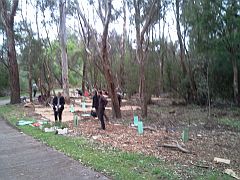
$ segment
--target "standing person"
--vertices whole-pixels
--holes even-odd
[[[117,87],[116,89],[117,95],[119,106],[120,107],[121,107],[121,103],[122,101],[123,95],[122,91],[120,87]]]
[[[104,114],[105,108],[108,102],[106,98],[103,96],[102,91],[99,91],[99,96],[100,94],[99,99],[98,113],[98,117],[101,123],[101,127],[104,131],[105,129]]]
[[[32,87],[33,91],[34,94],[33,95],[35,99],[37,91],[38,88],[36,84],[37,83],[33,83]]]
[[[95,90],[94,93],[92,104],[92,108],[95,108],[96,112],[97,115],[98,113],[99,99],[99,94],[98,96],[97,90]]]
[[[53,106],[55,121],[56,122],[58,121],[58,117],[59,117],[59,121],[61,124],[62,118],[62,113],[64,109],[65,100],[63,96],[62,96],[60,92],[58,92],[58,95],[53,98]]]
[[[120,108],[121,106],[122,96],[118,91],[117,95],[119,106]]]

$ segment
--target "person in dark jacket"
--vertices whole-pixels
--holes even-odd
[[[101,127],[104,131],[105,129],[104,114],[105,108],[108,102],[106,98],[103,96],[102,91],[99,91],[99,96],[100,94],[99,99],[98,113],[98,117],[101,123]]]
[[[119,107],[121,107],[122,97],[123,96],[119,93],[117,93],[118,103],[119,103]]]
[[[92,108],[95,108],[97,114],[98,111],[99,101],[99,96],[97,92],[97,90],[95,90],[94,93],[92,104]]]
[[[59,117],[59,121],[61,124],[62,118],[62,113],[64,109],[64,106],[65,102],[64,97],[60,94],[62,93],[58,92],[58,95],[53,98],[53,106],[55,121],[56,122],[57,122]]]
[[[98,112],[99,100],[99,96],[97,90],[96,91],[95,89],[94,94],[92,98],[92,106],[91,115],[96,118],[97,118],[98,114],[97,116]],[[95,108],[95,111],[92,109]]]
[[[37,90],[38,88],[35,82],[32,86],[34,99],[36,96]]]

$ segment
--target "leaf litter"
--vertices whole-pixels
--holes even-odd
[[[143,121],[145,126],[153,127],[156,131],[144,130],[143,135],[139,135],[136,129],[131,126],[133,123],[133,114],[140,114],[140,109],[137,105],[137,100],[124,101],[122,107],[122,118],[118,120],[110,119],[110,122],[106,122],[106,130],[100,130],[100,122],[92,117],[81,117],[82,109],[76,105],[76,112],[79,118],[78,128],[73,126],[73,114],[68,111],[69,107],[67,105],[63,114],[64,121],[68,122],[71,133],[67,136],[83,136],[101,144],[113,147],[124,151],[140,153],[157,157],[173,165],[180,165],[183,167],[194,167],[210,169],[217,169],[223,171],[226,169],[231,169],[238,174],[240,174],[240,132],[222,127],[216,123],[216,118],[225,117],[229,117],[240,118],[240,113],[229,111],[229,108],[220,109],[214,107],[212,111],[213,117],[211,128],[206,127],[206,108],[194,106],[171,105],[172,99],[168,98],[157,98],[153,100],[153,104],[149,106],[149,118]],[[35,113],[29,110],[29,115],[53,121],[53,115],[52,110],[48,107],[44,107],[40,105],[35,105]],[[184,153],[175,148],[168,148],[161,146],[165,143],[174,142],[178,143],[192,153]],[[182,143],[181,134],[184,127],[189,127],[189,142]],[[215,157],[228,159],[232,162],[228,164],[217,163],[213,161]],[[83,113],[90,113],[91,109],[91,104],[89,99],[87,108]],[[111,118],[111,107],[107,107],[106,112],[107,116]],[[180,168],[178,173],[184,173],[185,170]]]

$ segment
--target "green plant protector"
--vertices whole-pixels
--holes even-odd
[[[84,102],[82,102],[82,107],[83,111],[86,111],[86,103]]]
[[[78,125],[78,116],[76,115],[74,115],[74,126],[77,127]]]
[[[70,108],[70,112],[73,113],[75,112],[74,107],[71,103]]]
[[[138,116],[134,116],[134,126],[138,126]]]
[[[183,142],[187,142],[189,139],[189,128],[185,128],[182,133],[182,138]]]
[[[143,134],[143,122],[142,121],[138,121],[138,134]]]

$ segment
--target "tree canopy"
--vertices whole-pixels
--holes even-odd
[[[138,93],[142,111],[142,117],[147,117],[147,106],[151,101],[152,96],[160,96],[164,93],[169,93],[173,96],[185,99],[186,102],[205,105],[220,99],[224,101],[229,101],[239,104],[239,84],[240,34],[240,2],[236,0],[229,1],[219,0],[215,1],[199,0],[178,0],[174,1],[166,0],[136,0],[132,1],[100,0],[79,1],[75,0],[54,1],[48,0],[26,1],[6,0],[1,3],[0,37],[1,57],[1,83],[0,94],[4,95],[9,88],[12,92],[20,91],[20,87],[14,90],[12,75],[20,77],[21,90],[31,91],[31,85],[34,81],[39,84],[41,93],[50,95],[51,90],[57,87],[66,89],[67,87],[88,90],[95,88],[108,90],[111,98],[115,116],[122,117],[117,102],[117,89],[121,89],[129,97]],[[16,65],[10,63],[8,53],[10,46],[10,41],[16,49],[16,58],[18,63],[19,73],[12,70]],[[7,30],[11,25],[14,36]],[[66,31],[62,31],[64,24],[66,25]],[[14,100],[19,103],[17,95]]]

